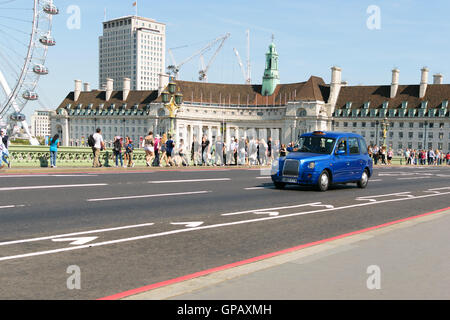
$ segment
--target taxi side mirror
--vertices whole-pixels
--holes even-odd
[[[286,150],[289,152],[292,152],[293,150],[293,148],[292,147],[288,147]]]

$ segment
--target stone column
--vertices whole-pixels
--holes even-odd
[[[207,134],[208,139],[210,142],[211,144],[212,140],[212,126],[210,125],[208,125],[208,136]]]

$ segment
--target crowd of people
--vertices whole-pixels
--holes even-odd
[[[130,137],[125,137],[115,136],[112,149],[116,167],[134,167],[135,165],[133,154],[133,150],[137,147],[143,148],[145,152],[145,162],[148,167],[153,166],[159,167],[166,166],[213,166],[236,165],[270,165],[275,157],[276,159],[285,146],[280,146],[278,139],[273,145],[270,137],[267,142],[263,139],[243,138],[238,139],[233,137],[229,143],[224,142],[220,136],[211,141],[205,136],[198,139],[194,136],[191,145],[187,144],[184,139],[180,139],[177,144],[171,135],[166,133],[161,136],[150,131],[137,146]],[[92,147],[94,156],[93,167],[100,167],[102,166],[99,160],[99,155],[101,151],[105,150],[105,144],[102,137],[100,128],[88,140],[88,144]]]
[[[406,165],[450,165],[450,152],[445,153],[438,149],[434,150],[430,148],[429,150],[421,150],[411,149],[407,148],[405,151],[401,151],[401,153],[404,158]],[[368,150],[369,156],[373,159],[373,163],[376,165],[379,163],[385,165],[391,165],[394,152],[391,147],[388,148],[384,146],[376,146],[369,145]]]

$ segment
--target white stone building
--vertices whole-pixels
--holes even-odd
[[[128,16],[103,22],[103,35],[99,37],[99,84],[100,88],[106,85],[107,78],[117,79],[130,78],[130,88],[133,90],[157,90],[159,83],[159,74],[164,72],[165,64],[166,28],[165,24],[147,18],[132,16]],[[121,80],[115,82],[114,90],[121,90],[123,89]]]
[[[399,85],[399,70],[393,69],[391,85],[361,86],[349,86],[341,80],[342,69],[335,67],[331,68],[331,80],[329,84],[319,77],[311,76],[307,81],[288,84],[278,84],[277,63],[266,63],[266,72],[277,75],[272,77],[265,76],[266,95],[262,95],[262,85],[221,84],[200,82],[174,81],[178,92],[183,95],[183,100],[173,120],[177,141],[183,138],[189,147],[194,139],[206,135],[211,142],[221,136],[227,143],[234,137],[252,137],[266,140],[269,136],[286,144],[297,139],[299,134],[316,130],[350,131],[361,134],[369,144],[382,144],[381,122],[385,119],[390,124],[386,143],[395,150],[409,148],[437,148],[446,152],[450,150],[450,122],[448,102],[450,98],[450,85],[442,83],[442,75],[434,75],[434,84],[428,84],[428,69],[422,69],[420,84],[414,85]],[[114,90],[114,79],[107,79],[106,90],[82,90],[81,81],[75,80],[75,90],[69,93],[51,117],[52,133],[59,132],[63,145],[86,145],[88,136],[98,127],[102,129],[105,140],[111,144],[115,135],[130,136],[136,143],[150,131],[161,134],[169,132],[171,120],[160,93],[168,89],[167,76],[160,74],[159,90],[130,90],[131,78],[124,78],[119,86],[124,90]],[[272,43],[266,61],[273,61],[275,49]]]
[[[43,137],[50,136],[51,132],[50,119],[50,111],[36,110],[32,116],[31,117],[31,134],[35,137]]]

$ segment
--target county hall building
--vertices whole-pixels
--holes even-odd
[[[108,145],[111,145],[115,136],[130,136],[136,143],[150,131],[161,135],[170,131],[172,122],[177,143],[182,137],[189,147],[194,139],[206,135],[211,142],[220,137],[228,142],[234,137],[243,137],[263,139],[271,138],[286,144],[297,139],[299,134],[316,130],[327,130],[360,133],[369,144],[383,144],[382,125],[388,123],[386,144],[396,150],[408,148],[420,149],[427,148],[439,149],[445,152],[450,151],[450,119],[449,115],[450,85],[443,83],[441,74],[433,75],[433,84],[428,83],[429,70],[425,67],[421,71],[419,84],[399,85],[399,69],[392,70],[392,84],[368,86],[350,86],[341,80],[342,69],[331,67],[331,82],[327,83],[320,77],[312,76],[305,81],[281,85],[278,70],[278,54],[272,42],[266,55],[266,66],[261,84],[224,84],[173,80],[164,74],[159,74],[158,90],[132,90],[133,84],[130,78],[106,79],[106,86],[100,90],[91,90],[79,80],[75,80],[75,89],[69,93],[50,117],[52,134],[59,133],[63,146],[87,145],[87,138],[99,126]],[[166,103],[169,88],[176,91],[179,107],[171,120]],[[115,86],[122,89],[114,91]]]

